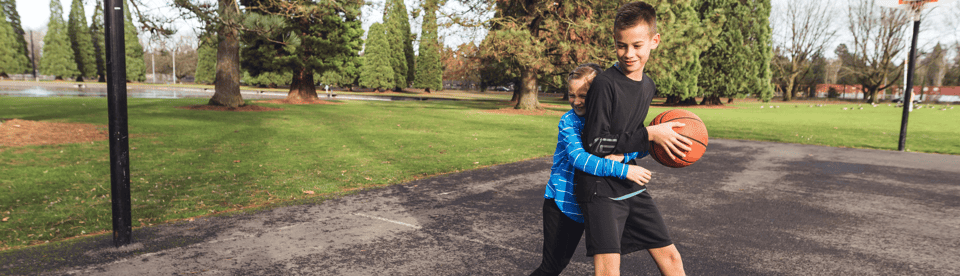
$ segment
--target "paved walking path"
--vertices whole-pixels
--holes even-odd
[[[645,158],[640,164],[655,171],[650,190],[661,208],[690,275],[960,275],[960,156],[869,150],[717,139],[711,141],[707,154],[693,167],[671,170]],[[543,158],[426,179],[313,204],[284,207],[266,211],[144,228],[134,231],[134,245],[114,249],[109,235],[67,244],[0,254],[0,274],[101,275],[525,275],[539,264],[541,241],[540,207],[551,160]],[[659,275],[654,264],[645,252],[623,256],[623,275]],[[588,275],[592,270],[591,260],[583,256],[583,244],[564,275]]]

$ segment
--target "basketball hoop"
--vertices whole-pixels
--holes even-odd
[[[903,10],[910,12],[913,17],[914,21],[919,21],[921,12],[924,8],[929,8],[944,4],[950,3],[957,0],[876,0],[877,4],[884,7],[895,8]]]
[[[909,53],[907,57],[906,77],[906,81],[904,93],[902,97],[904,104],[899,141],[898,150],[905,151],[905,143],[907,126],[909,114],[912,110],[913,79],[915,66],[915,62],[916,48],[921,16],[921,12],[924,8],[928,8],[943,4],[949,3],[956,0],[875,0],[878,5],[886,7],[902,9],[910,13],[913,18],[913,35]]]

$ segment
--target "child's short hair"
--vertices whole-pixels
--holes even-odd
[[[652,35],[657,33],[656,10],[651,4],[640,1],[625,4],[618,9],[614,25],[614,31],[621,30],[633,27],[643,23],[647,24],[649,27]]]
[[[567,79],[567,84],[569,87],[569,83],[574,80],[584,80],[587,85],[591,84],[594,77],[598,75],[602,72],[602,67],[595,63],[585,63],[580,65],[570,72]]]

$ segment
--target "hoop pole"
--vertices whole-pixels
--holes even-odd
[[[114,245],[118,247],[130,243],[132,239],[132,226],[130,186],[129,153],[127,118],[126,77],[124,29],[123,22],[124,18],[123,5],[123,0],[106,0],[104,5],[106,54],[109,130],[109,138],[111,181],[111,192],[113,235]]]
[[[39,80],[38,76],[39,76],[37,68],[36,59],[36,49],[33,35],[33,31],[31,29],[30,34],[30,45],[31,61],[33,69],[33,75],[34,79],[38,82]]]
[[[905,144],[908,121],[910,110],[912,106],[912,100],[915,63],[916,48],[920,23],[919,18],[915,18],[913,28],[913,35],[908,60],[907,82],[902,99],[904,104],[903,109],[901,126],[898,149],[900,151],[905,151]]]

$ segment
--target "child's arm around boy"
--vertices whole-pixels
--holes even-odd
[[[673,127],[683,127],[684,123],[670,122],[652,126],[643,127],[642,122],[637,129],[620,133],[611,133],[611,118],[615,110],[614,88],[610,87],[616,84],[597,77],[590,89],[587,96],[587,110],[591,110],[585,116],[583,134],[585,150],[589,153],[599,156],[632,152],[650,152],[650,141],[668,149],[668,154],[674,160],[676,156],[685,157],[684,151],[689,151],[692,141],[673,131]],[[637,107],[637,109],[647,109],[649,105],[645,107]],[[588,137],[593,139],[587,141]]]

